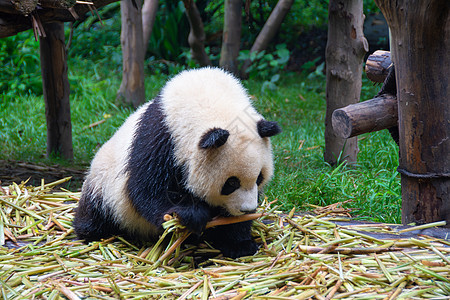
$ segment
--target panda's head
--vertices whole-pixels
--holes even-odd
[[[211,205],[223,207],[230,215],[239,215],[256,210],[258,203],[258,193],[273,175],[273,164],[270,137],[282,132],[276,122],[266,121],[253,107],[249,96],[237,78],[229,73],[217,68],[203,68],[181,72],[168,82],[161,93],[167,125],[175,145],[174,153],[176,164],[184,169],[184,186],[194,194]]]
[[[255,211],[258,205],[258,195],[262,188],[271,178],[273,174],[273,166],[271,148],[269,137],[278,134],[281,130],[277,123],[262,119],[255,123],[255,132],[249,128],[234,127],[235,132],[221,128],[212,128],[206,131],[200,140],[198,145],[205,158],[199,166],[201,177],[191,176],[190,180],[201,180],[196,186],[197,193],[200,193],[209,204],[222,207],[231,215],[239,215]]]

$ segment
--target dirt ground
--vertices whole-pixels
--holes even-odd
[[[58,186],[74,191],[79,191],[81,187],[85,174],[86,170],[82,169],[72,168],[55,165],[49,166],[42,164],[36,164],[31,162],[4,160],[0,160],[0,186],[6,186],[12,184],[12,182],[20,183],[24,181],[28,180],[27,185],[39,186],[43,178],[45,183],[48,183],[71,176],[71,180]]]

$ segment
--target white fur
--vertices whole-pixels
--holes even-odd
[[[175,141],[175,156],[179,165],[185,165],[187,169],[187,187],[195,194],[203,198],[212,205],[224,206],[231,214],[236,215],[242,214],[241,210],[249,210],[256,209],[257,203],[256,180],[261,170],[264,176],[264,182],[260,187],[272,177],[273,169],[271,147],[269,139],[260,137],[257,132],[256,123],[264,118],[252,107],[248,94],[236,78],[220,69],[214,68],[204,68],[182,72],[166,84],[161,94],[167,124]],[[225,129],[231,133],[225,144],[217,149],[200,149],[198,145],[203,134],[213,127]],[[241,188],[228,196],[220,195],[221,189],[226,180],[233,175],[241,180]]]

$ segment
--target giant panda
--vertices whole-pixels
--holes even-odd
[[[73,223],[77,236],[87,242],[116,235],[122,235],[140,241],[152,240],[161,233],[164,214],[176,214],[183,225],[209,242],[226,256],[234,258],[254,254],[257,250],[257,245],[252,238],[250,221],[208,229],[204,232],[206,223],[216,216],[236,216],[256,211],[260,191],[273,175],[273,164],[270,137],[282,132],[278,124],[264,119],[254,108],[246,91],[238,80],[231,74],[219,68],[201,68],[181,72],[168,81],[156,98],[140,107],[96,153],[82,187],[81,195]]]

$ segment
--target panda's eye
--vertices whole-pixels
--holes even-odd
[[[229,195],[235,191],[236,190],[240,188],[240,181],[237,177],[233,176],[234,177],[229,177],[223,186],[221,192],[222,195]]]
[[[256,183],[258,186],[263,182],[264,178],[264,175],[263,177],[262,172],[260,172],[257,178]]]

